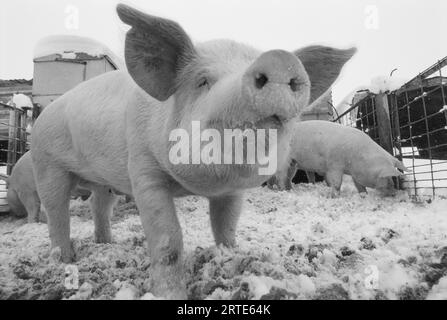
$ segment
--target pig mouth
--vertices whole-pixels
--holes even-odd
[[[263,118],[255,122],[255,127],[258,128],[271,129],[275,129],[279,130],[284,127],[284,123],[288,120],[276,114],[273,114],[273,115]]]
[[[290,119],[288,119],[276,114],[264,117],[259,117],[250,121],[241,121],[241,119],[234,121],[229,122],[220,120],[212,120],[207,122],[207,127],[219,129],[229,128],[234,129],[239,129],[244,130],[249,129],[254,130],[263,129],[265,130],[274,129],[280,132],[282,131]]]

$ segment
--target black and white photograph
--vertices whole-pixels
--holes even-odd
[[[177,305],[166,305],[165,311],[177,316],[198,318],[257,316],[268,320],[279,312],[276,300],[347,300],[447,300],[447,43],[443,37],[447,19],[447,1],[439,0],[0,0],[0,300],[177,300]]]

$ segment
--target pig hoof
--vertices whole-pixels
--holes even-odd
[[[50,252],[49,258],[52,263],[57,263],[61,262],[61,256],[62,258],[61,249],[60,247],[54,247],[56,248],[52,248]]]
[[[27,221],[28,224],[34,223],[38,223],[39,221],[38,217],[36,217],[28,216]]]
[[[65,263],[69,263],[73,261],[74,259],[74,251],[72,246],[70,243],[69,249],[63,250],[62,251],[61,247],[56,247],[52,248],[50,252],[49,259],[52,263],[58,263],[62,262]]]
[[[330,193],[330,198],[335,199],[340,197],[340,192],[334,192],[334,191]]]
[[[174,266],[158,265],[150,269],[151,281],[151,292],[156,296],[162,297],[166,299],[175,300],[182,300],[187,299],[187,293],[186,286],[184,282],[184,274],[182,271],[180,266]]]
[[[152,286],[151,291],[154,295],[154,296],[163,297],[164,299],[171,300],[186,300],[187,298],[187,294],[186,287],[187,286],[178,284],[179,285],[168,285],[165,281],[164,283],[164,279],[157,279],[159,280],[153,282]]]
[[[39,216],[38,222],[42,223],[47,224],[47,217],[45,213],[41,213]]]

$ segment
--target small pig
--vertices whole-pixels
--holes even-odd
[[[30,152],[27,152],[18,160],[14,167],[8,180],[8,184],[7,199],[10,210],[11,213],[18,217],[27,217],[29,222],[45,221],[45,213],[41,211],[41,204],[40,199],[37,193],[36,185],[34,181],[32,161]]]
[[[120,19],[131,27],[126,36],[125,57],[128,72],[122,71],[109,72],[80,84],[45,108],[34,125],[31,147],[34,167],[39,194],[47,211],[49,231],[52,247],[60,249],[63,261],[72,261],[73,254],[70,238],[70,225],[68,206],[70,190],[81,180],[91,186],[96,242],[111,243],[110,219],[114,198],[107,188],[133,196],[140,214],[152,262],[149,272],[152,280],[152,294],[169,298],[185,298],[186,292],[182,262],[183,241],[182,233],[175,209],[174,198],[194,194],[209,198],[211,226],[216,243],[234,247],[236,227],[242,204],[242,190],[256,186],[266,179],[260,172],[261,161],[250,163],[189,163],[172,161],[171,150],[179,144],[170,138],[174,132],[186,132],[185,142],[195,135],[192,123],[200,123],[199,131],[223,137],[227,129],[276,130],[276,140],[269,148],[278,150],[277,164],[281,165],[286,159],[290,142],[290,125],[301,110],[325,92],[337,78],[343,66],[354,54],[355,49],[341,50],[319,46],[313,46],[292,52],[277,50],[262,52],[243,44],[228,40],[221,40],[195,44],[181,27],[173,21],[145,14],[128,6],[119,4],[117,10]],[[199,149],[186,145],[186,151],[191,151],[194,156],[206,147],[199,144]],[[224,150],[224,156],[232,157],[232,150]]]
[[[18,217],[27,217],[29,222],[45,222],[46,220],[45,212],[41,206],[41,202],[39,197],[34,179],[33,172],[32,161],[30,152],[26,152],[17,162],[13,168],[11,175],[8,179],[7,201],[10,208],[11,213]],[[78,186],[72,191],[72,195],[74,198],[81,197],[84,201],[89,197],[90,193],[89,191]]]
[[[402,174],[399,170],[405,171],[409,170],[398,160],[392,156],[376,143],[366,134],[359,130],[354,128],[326,121],[313,120],[309,121],[297,122],[294,126],[290,152],[290,167],[287,166],[278,171],[276,179],[279,187],[289,189],[291,185],[290,181],[298,169],[315,172],[325,177],[326,183],[332,188],[331,195],[334,197],[339,195],[343,174],[351,175],[358,192],[366,192],[366,187],[378,189],[385,195],[391,195],[395,193],[394,184],[392,178]]]

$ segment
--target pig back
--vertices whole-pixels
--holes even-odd
[[[112,71],[82,83],[62,96],[46,107],[34,124],[31,147],[34,159],[56,163],[86,180],[105,185],[112,185],[120,189],[130,186],[127,170],[126,121],[126,110],[132,102],[136,86],[128,74],[120,71]]]
[[[359,151],[365,147],[365,138],[359,130],[327,121],[313,120],[309,121],[298,122],[295,126],[292,142],[292,154],[301,169],[323,173],[327,172],[329,168],[336,167],[341,170],[348,171],[352,163],[356,161],[359,156]]]

